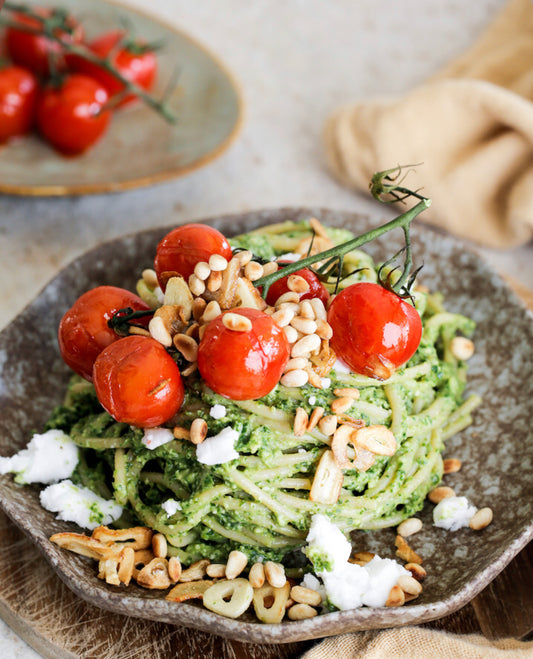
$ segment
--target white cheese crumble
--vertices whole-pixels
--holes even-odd
[[[239,437],[239,432],[228,426],[223,429],[216,436],[208,437],[202,442],[196,446],[196,457],[199,462],[208,465],[223,464],[239,457],[239,453],[234,449],[234,445]]]
[[[343,373],[347,374],[351,373],[351,372],[350,368],[339,359],[336,359],[331,369],[338,373]]]
[[[314,514],[307,539],[308,547],[307,553],[311,556],[319,556],[330,564],[331,569],[318,570],[317,575],[323,582],[327,599],[340,610],[357,608],[363,605],[377,607],[384,606],[392,588],[397,583],[399,576],[411,574],[394,560],[376,556],[364,566],[348,563],[352,548],[350,543],[339,529],[323,515]],[[320,591],[308,576],[307,581],[314,590]]]
[[[217,419],[221,419],[225,417],[227,412],[226,408],[224,405],[220,404],[214,404],[216,405],[212,406],[209,413],[212,418]]]
[[[450,531],[455,531],[464,527],[468,527],[471,519],[477,511],[476,507],[470,504],[466,497],[451,496],[444,499],[437,504],[433,511],[433,520],[435,526],[446,529]]]
[[[163,510],[164,510],[168,517],[172,516],[179,510],[181,510],[181,504],[179,501],[172,499],[168,499],[160,505]]]
[[[316,401],[316,396],[313,395],[309,397],[308,402],[309,405],[315,405]]]
[[[169,442],[174,439],[172,431],[166,428],[156,427],[158,428],[145,428],[143,437],[141,441],[148,449],[153,450]]]
[[[24,484],[35,483],[42,483],[46,484],[56,482],[71,476],[78,462],[78,448],[68,435],[57,429],[51,429],[42,434],[35,434],[26,447],[13,456],[0,458],[0,474],[15,473],[17,482]]]
[[[50,485],[40,493],[40,503],[46,509],[57,514],[57,519],[67,521],[74,522],[80,526],[91,530],[101,525],[108,525],[120,517],[122,513],[122,507],[113,500],[106,500],[96,494],[88,488],[75,485],[69,480],[64,480],[59,483]]]

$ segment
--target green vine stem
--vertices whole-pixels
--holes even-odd
[[[61,45],[65,52],[78,56],[104,69],[125,86],[125,91],[134,95],[159,114],[169,123],[176,123],[177,117],[168,107],[166,103],[166,93],[163,101],[157,99],[148,94],[140,87],[126,78],[114,68],[109,58],[103,58],[96,55],[85,46],[71,43],[63,38],[59,32],[69,33],[70,28],[67,22],[68,15],[62,10],[53,11],[49,17],[43,17],[24,5],[5,1],[3,8],[11,12],[21,14],[38,21],[42,27],[34,28],[11,18],[6,18],[5,15],[0,16],[0,24],[36,35],[42,35],[51,41]]]

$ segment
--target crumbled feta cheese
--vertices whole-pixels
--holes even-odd
[[[331,379],[326,377],[322,377],[321,380],[321,385],[323,389],[327,389],[330,387],[331,383]]]
[[[165,444],[174,439],[172,431],[166,428],[156,427],[158,428],[148,428],[144,430],[144,435],[141,441],[148,449],[153,450]]]
[[[35,434],[26,447],[13,456],[0,458],[0,474],[11,473],[17,474],[15,480],[21,484],[38,483],[46,484],[56,482],[71,476],[78,462],[78,447],[65,433],[57,429],[52,429],[42,434]]]
[[[162,509],[166,512],[167,516],[170,517],[174,515],[178,510],[181,510],[181,504],[179,501],[172,499],[168,499],[161,504]]]
[[[221,464],[230,461],[239,457],[239,453],[234,449],[234,445],[239,437],[239,432],[228,426],[221,430],[216,436],[208,437],[196,447],[196,454],[198,461],[204,464],[209,465]]]
[[[463,527],[468,527],[471,519],[477,511],[476,507],[470,504],[466,497],[451,496],[444,499],[437,504],[433,511],[433,515],[434,525],[451,531],[455,531]]]
[[[327,600],[327,595],[324,586],[320,581],[314,574],[310,573],[306,573],[303,578],[301,585],[317,592],[321,595],[323,601]]]
[[[313,395],[309,397],[308,401],[309,405],[315,405],[316,401],[316,396]]]
[[[308,547],[306,550],[307,556],[321,557],[323,563],[327,563],[330,571],[338,568],[342,565],[347,562],[352,550],[351,544],[337,526],[330,522],[328,518],[321,514],[313,515],[307,538]]]
[[[351,373],[351,372],[350,368],[339,359],[336,359],[331,369],[338,373],[343,373],[347,374]]]
[[[400,576],[409,576],[410,572],[394,560],[386,558],[382,558],[376,555],[372,560],[361,568],[366,570],[370,576],[369,586],[363,597],[363,604],[367,606],[376,607],[384,606],[388,598],[390,591],[397,582]]]
[[[122,507],[113,500],[106,500],[96,494],[88,488],[75,485],[69,480],[64,480],[59,483],[50,485],[40,493],[40,503],[46,509],[57,514],[57,519],[76,523],[80,526],[91,530],[101,525],[108,525],[120,517],[122,513]]]
[[[300,260],[302,257],[302,255],[297,253],[287,253],[275,258],[277,261],[286,262],[294,262]]]
[[[214,404],[216,405],[212,406],[209,413],[212,418],[216,419],[220,419],[225,417],[227,411],[225,406],[221,404]]]
[[[369,573],[362,567],[358,565],[346,562],[341,568],[330,572],[324,571],[319,574],[324,583],[327,598],[337,609],[344,610],[358,608],[364,604],[363,599],[366,593],[369,589],[370,579]]]

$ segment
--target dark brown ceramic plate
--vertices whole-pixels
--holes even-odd
[[[242,102],[237,84],[224,65],[201,45],[184,33],[138,11],[104,0],[63,0],[60,4],[83,23],[88,40],[107,30],[126,26],[133,33],[151,43],[163,43],[163,48],[158,53],[158,76],[153,95],[159,99],[175,71],[179,72],[177,87],[169,100],[169,105],[178,118],[177,124],[169,124],[144,104],[139,103],[116,112],[105,135],[92,149],[75,158],[63,157],[34,135],[22,138],[0,148],[0,192],[19,195],[46,196],[73,195],[119,191],[153,184],[183,175],[208,163],[222,153],[234,141],[242,123]],[[56,0],[40,0],[39,6],[58,5]]]
[[[474,425],[449,441],[446,454],[463,460],[462,471],[446,477],[446,482],[479,507],[490,505],[494,511],[494,523],[482,533],[465,529],[452,533],[432,527],[430,503],[421,514],[425,528],[411,540],[412,547],[423,556],[428,575],[421,598],[398,609],[363,609],[325,614],[312,619],[268,626],[247,618],[231,621],[193,604],[166,603],[162,594],[130,586],[127,590],[106,585],[97,579],[94,562],[63,551],[47,541],[51,533],[77,528],[58,521],[38,505],[38,487],[18,487],[10,476],[0,477],[0,503],[8,515],[34,541],[60,576],[78,595],[93,604],[118,613],[183,625],[245,641],[279,643],[326,636],[350,631],[391,627],[421,622],[447,615],[466,603],[494,578],[533,536],[532,435],[533,402],[532,317],[494,271],[458,241],[419,224],[413,232],[415,263],[424,263],[422,282],[445,293],[449,309],[471,315],[477,322],[476,353],[471,361],[469,389],[483,395],[483,406],[476,412]],[[67,266],[20,316],[0,334],[0,454],[9,455],[26,444],[33,430],[41,427],[53,406],[62,400],[69,374],[60,358],[56,343],[56,328],[63,313],[79,295],[93,285],[108,284],[132,287],[142,268],[151,266],[157,242],[168,229],[157,229],[129,236],[100,246]],[[316,216],[331,226],[346,226],[359,233],[377,223],[353,214],[315,209],[279,209],[214,218],[207,221],[229,235],[272,222]],[[353,533],[354,547],[378,551],[381,556],[394,557],[394,529],[373,533]],[[367,250],[378,259],[392,255],[399,246],[401,233],[370,244]]]

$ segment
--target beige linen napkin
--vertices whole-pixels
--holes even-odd
[[[335,656],[344,659],[531,659],[533,655],[533,642],[521,642],[510,639],[490,641],[479,635],[455,636],[449,633],[419,628],[408,627],[378,632],[362,632],[358,634],[347,634],[327,639],[304,654],[301,659],[330,659]]]
[[[424,194],[432,199],[432,206],[420,218],[459,235],[492,247],[511,247],[528,241],[533,235],[533,3],[529,0],[511,0],[477,43],[461,57],[423,85],[399,99],[368,101],[340,109],[327,120],[324,135],[328,163],[334,175],[347,186],[366,191],[373,172],[404,164],[423,163],[407,181],[415,187],[422,186]]]

